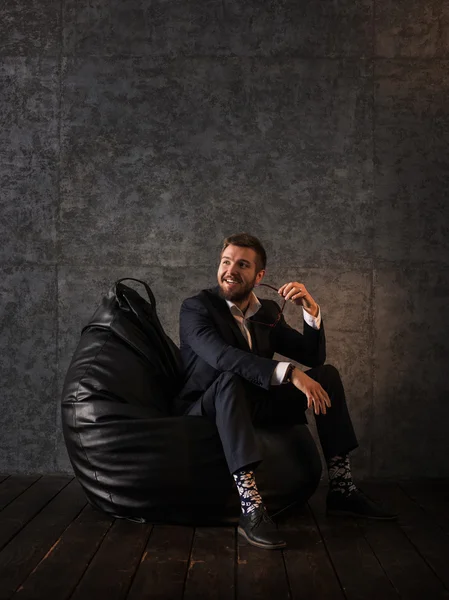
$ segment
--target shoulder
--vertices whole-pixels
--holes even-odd
[[[221,308],[226,305],[225,301],[220,297],[216,288],[203,289],[195,295],[187,298],[182,302],[181,310],[211,310]]]

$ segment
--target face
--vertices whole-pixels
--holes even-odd
[[[253,289],[263,278],[265,271],[263,270],[258,271],[256,264],[257,253],[251,248],[241,247],[229,244],[223,252],[221,258],[217,274],[218,283],[224,298],[235,303],[241,302],[247,299]]]

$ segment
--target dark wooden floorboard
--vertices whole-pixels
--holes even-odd
[[[341,600],[345,598],[327,552],[325,545],[309,508],[305,507],[278,520],[279,527],[285,537],[288,546],[283,552],[291,593],[292,600]]]
[[[235,592],[235,527],[198,527],[195,531],[184,593],[184,600],[205,600],[211,597],[212,591],[214,600],[234,600]]]
[[[401,483],[399,487],[412,499],[431,517],[433,517],[444,532],[449,536],[449,482],[438,482],[416,484],[408,483]]]
[[[283,556],[283,550],[265,550],[257,548],[249,544],[240,536],[238,536],[237,553],[237,592],[236,596],[238,600],[284,600],[290,598],[290,594]]]
[[[0,600],[86,600],[106,598],[110,600],[283,600],[362,600],[379,599],[430,600],[449,599],[449,544],[448,525],[449,483],[363,484],[363,489],[371,496],[399,512],[399,522],[366,521],[362,519],[325,517],[325,488],[320,488],[305,509],[279,515],[277,522],[289,546],[283,551],[268,551],[255,548],[238,535],[234,527],[198,528],[139,524],[109,517],[90,508],[78,483],[69,477],[53,476],[40,477],[10,476],[0,481],[0,499],[4,499],[0,514],[0,538],[5,545],[0,552]]]
[[[7,505],[20,495],[38,480],[40,476],[33,475],[31,476],[12,476],[4,480],[0,486],[0,510],[4,509]]]
[[[11,476],[8,475],[0,474],[0,483],[1,483],[6,479]]]
[[[68,598],[78,583],[106,533],[114,520],[102,514],[87,505],[46,554],[30,575],[19,588],[13,598],[19,600],[39,600],[43,598],[63,600]]]
[[[364,537],[363,533],[354,519],[350,517],[325,517],[325,505],[326,487],[320,487],[309,503],[336,572],[348,600],[385,600],[395,599],[399,597],[394,587],[379,562],[374,552]]]
[[[4,547],[10,539],[28,523],[35,515],[39,513],[44,506],[64,487],[68,484],[71,478],[66,476],[47,476],[39,479],[0,512],[0,549]]]
[[[85,497],[77,481],[73,480],[58,494],[22,529],[17,534],[0,553],[0,600],[4,600],[10,597],[25,580],[59,538],[63,532],[82,510],[86,503]]]
[[[108,600],[122,600],[126,597],[140,562],[153,525],[136,523],[121,519],[117,519],[109,530],[71,597],[72,600],[99,600],[104,598]]]
[[[370,521],[361,519],[357,519],[359,526],[382,566],[401,597],[408,600],[420,600],[428,594],[430,598],[448,598],[447,593],[442,583],[422,558],[399,525],[395,522]],[[371,494],[373,498],[385,498],[386,486],[373,486]],[[388,487],[390,494],[403,493],[393,484]]]
[[[182,600],[184,591],[184,587],[190,556],[194,529],[189,527],[163,526],[155,526],[152,531],[128,595],[127,600],[141,600],[145,599],[152,600]]]
[[[449,587],[449,537],[442,531],[433,515],[429,515],[397,485],[378,485],[365,486],[370,495],[377,498],[387,505],[392,506],[399,514],[398,525],[403,533],[408,539],[416,550],[416,564],[421,558],[421,566],[410,564],[408,569],[404,566],[406,572],[404,576],[416,581],[416,587],[424,589],[424,581],[427,582],[429,595],[433,598],[447,598]],[[405,553],[400,552],[397,558],[398,562],[405,560]],[[436,577],[429,578],[427,566],[432,570]],[[421,574],[422,581],[418,575]]]

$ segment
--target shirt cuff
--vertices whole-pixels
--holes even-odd
[[[303,308],[303,313],[304,319],[307,324],[314,329],[318,330],[320,329],[321,321],[321,313],[319,305],[318,308],[318,314],[315,318]]]
[[[272,385],[282,385],[287,370],[290,364],[289,362],[279,362],[276,367],[272,375],[272,377],[270,383]]]

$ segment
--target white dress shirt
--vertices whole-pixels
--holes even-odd
[[[248,306],[244,314],[233,302],[226,300],[230,310],[250,348],[252,349],[252,341],[250,332],[247,325],[247,320],[256,314],[261,307],[261,303],[252,291]],[[290,362],[278,362],[271,379],[271,385],[281,385]],[[303,313],[304,319],[308,325],[317,330],[320,329],[321,321],[321,314],[319,306],[318,308],[318,314],[315,318],[303,308]]]

